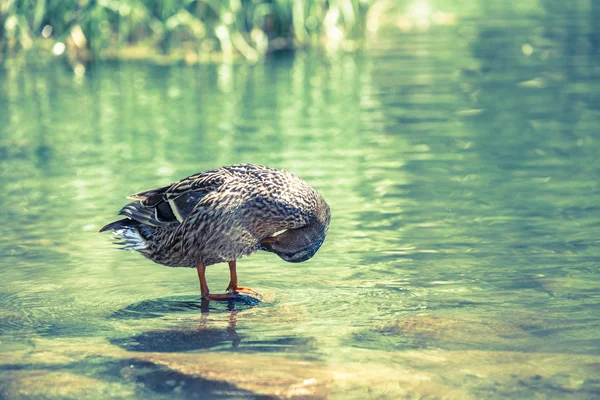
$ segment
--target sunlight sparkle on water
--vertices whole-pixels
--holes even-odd
[[[431,7],[429,3],[424,1],[418,1],[411,6],[409,10],[408,14],[412,16],[418,20],[425,20],[430,18],[431,12]]]

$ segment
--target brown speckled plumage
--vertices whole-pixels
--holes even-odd
[[[250,164],[240,164],[220,168],[196,174],[167,186],[143,192],[130,196],[134,201],[123,208],[119,214],[127,217],[104,226],[101,231],[112,229],[120,240],[124,249],[136,250],[151,260],[164,265],[176,267],[195,267],[200,263],[207,265],[234,260],[248,255],[260,249],[276,253],[284,260],[292,262],[304,261],[313,256],[322,243],[326,235],[330,219],[329,207],[319,193],[298,177],[286,171]],[[287,230],[270,242],[263,241],[281,230]]]

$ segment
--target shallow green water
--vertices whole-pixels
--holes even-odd
[[[133,63],[96,65],[79,81],[61,63],[33,66],[7,65],[0,73],[0,235],[0,395],[7,397],[105,397],[170,398],[253,397],[258,394],[349,398],[382,397],[550,397],[591,398],[600,395],[600,279],[598,271],[600,256],[600,140],[600,57],[592,10],[553,8],[550,1],[545,9],[494,10],[464,11],[455,25],[433,25],[422,32],[383,27],[364,54],[327,56],[316,54],[279,55],[255,66],[159,67]],[[327,241],[313,259],[303,264],[287,264],[271,254],[260,253],[238,262],[240,283],[263,293],[262,304],[200,304],[196,271],[157,266],[135,253],[115,251],[108,236],[96,233],[125,203],[125,195],[171,182],[202,170],[239,162],[259,163],[296,172],[324,195],[333,212]],[[208,281],[214,293],[228,285],[226,264],[209,267]],[[280,377],[285,369],[301,378],[298,384]],[[402,15],[390,12],[389,21],[403,28]],[[208,372],[191,368],[211,361]]]

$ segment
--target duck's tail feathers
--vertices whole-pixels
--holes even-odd
[[[123,218],[123,219],[115,221],[104,226],[98,231],[101,232],[105,232],[103,231],[122,229],[129,226],[135,226],[136,222],[128,218]]]
[[[148,243],[146,239],[148,238],[151,232],[145,232],[148,229],[142,229],[145,228],[153,229],[152,228],[143,226],[137,221],[132,220],[128,218],[125,218],[106,225],[100,229],[100,232],[111,230],[113,231],[115,240],[113,243],[120,246],[119,250],[143,250],[148,248]],[[144,230],[145,235],[141,234]]]

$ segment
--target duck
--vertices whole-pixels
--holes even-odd
[[[165,186],[136,193],[127,197],[133,201],[123,207],[118,214],[123,217],[102,227],[99,232],[112,231],[115,239],[121,250],[137,251],[150,260],[163,266],[196,268],[199,280],[202,299],[208,301],[228,301],[236,298],[239,294],[259,294],[252,289],[238,285],[236,261],[260,250],[276,254],[284,261],[294,263],[303,262],[312,258],[322,245],[327,234],[331,216],[330,208],[320,193],[297,176],[287,171],[254,164],[235,164],[201,172]],[[215,294],[210,292],[206,278],[206,266],[225,262],[229,265],[230,281],[225,293]]]

